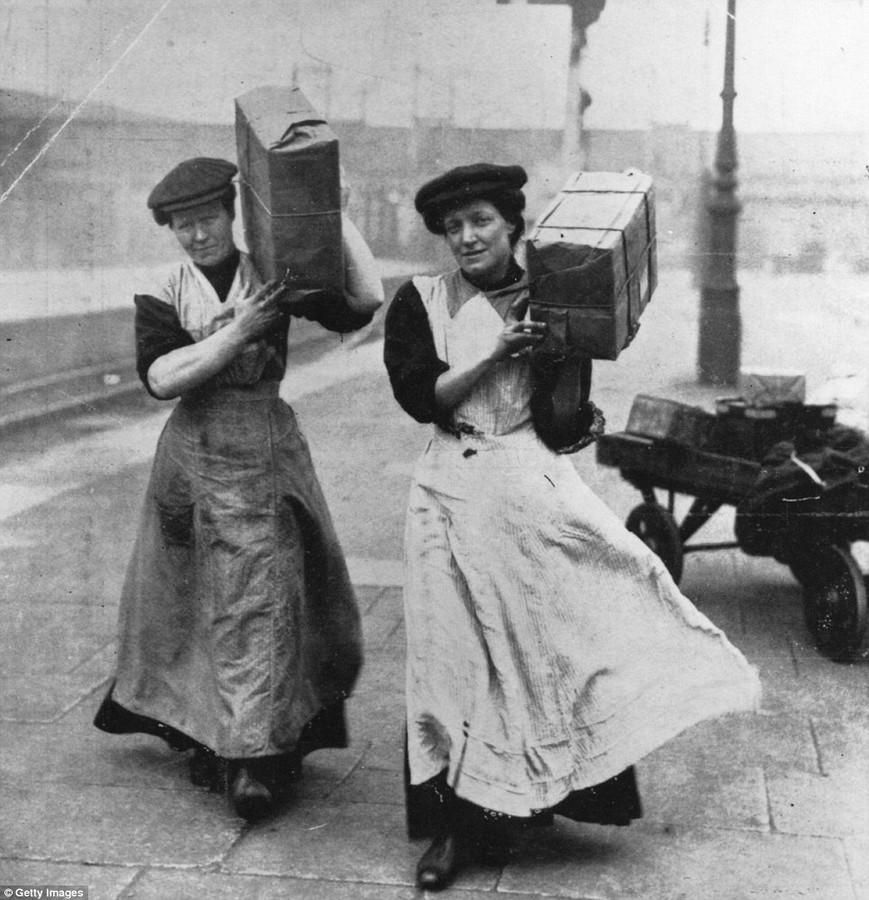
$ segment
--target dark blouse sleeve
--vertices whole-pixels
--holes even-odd
[[[438,411],[435,399],[435,384],[439,376],[449,369],[449,365],[438,357],[427,315],[421,298],[413,282],[409,281],[400,287],[388,309],[385,321],[384,359],[394,395],[401,407],[418,422],[425,423],[434,422],[445,427],[449,426],[448,418]]]
[[[196,343],[191,334],[182,327],[176,311],[171,305],[148,295],[135,295],[134,300],[136,309],[135,320],[136,362],[138,374],[147,391],[155,397],[148,382],[147,372],[156,359],[176,349]]]
[[[343,295],[335,292],[319,291],[311,291],[305,298],[304,303],[294,309],[294,314],[307,319],[315,321],[328,330],[339,333],[346,333],[358,330],[370,323],[373,317],[373,312],[357,312],[350,307]]]

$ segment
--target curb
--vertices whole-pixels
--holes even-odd
[[[5,430],[24,427],[55,415],[63,415],[139,393],[146,394],[137,373],[134,357],[128,356],[107,360],[85,367],[51,373],[0,387],[0,435]],[[304,322],[291,333],[289,346],[297,350],[304,348],[314,351],[318,343],[328,342],[330,332],[317,330],[313,323]],[[365,329],[358,339],[362,341],[367,335]]]
[[[0,430],[26,425],[51,416],[68,412],[84,406],[95,405],[142,390],[133,360],[126,359],[109,361],[85,368],[56,373],[5,387],[0,390]]]

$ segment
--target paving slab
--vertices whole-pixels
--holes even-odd
[[[768,778],[768,788],[770,812],[774,827],[778,832],[797,835],[869,838],[869,782],[857,780],[847,775],[814,775],[802,772],[793,772],[785,776],[772,776]]]
[[[812,719],[812,727],[818,749],[820,770],[822,774],[850,778],[853,782],[857,791],[863,785],[869,797],[869,711],[864,709],[855,720],[848,716],[847,712],[837,718],[829,717]]]
[[[234,873],[283,875],[299,878],[412,886],[414,882],[415,864],[425,844],[410,843],[406,837],[404,809],[394,804],[362,803],[319,803],[304,801],[294,807],[292,813],[272,823],[250,829],[232,849],[223,862],[222,869]],[[491,889],[496,882],[497,870],[473,870],[462,875],[461,884],[477,889]]]
[[[348,726],[352,743],[366,744],[365,764],[392,770],[401,770],[403,766],[403,753],[405,726],[405,716],[403,691],[361,691],[355,694],[347,705]]]
[[[355,738],[347,749],[325,749],[317,751],[306,757],[303,763],[303,776],[293,788],[293,797],[315,800],[324,800],[332,796],[338,788],[359,766],[368,747],[364,742]]]
[[[87,900],[116,900],[139,875],[139,869],[125,867],[84,865],[44,861],[8,860],[0,859],[0,887],[6,885],[88,887]]]
[[[4,677],[0,683],[0,721],[35,722],[55,722],[88,697],[104,688],[108,682],[107,674],[84,667],[67,675],[46,674],[29,676],[18,675]]]
[[[758,668],[764,690],[764,695],[762,701],[764,708],[769,708],[766,686],[778,684],[779,679],[791,680],[799,678],[799,671],[796,659],[796,652],[792,631],[778,627],[772,628],[762,627],[744,628],[738,633],[728,633],[728,637],[750,660]]]
[[[807,672],[805,666],[797,676],[782,675],[775,679],[768,678],[764,685],[764,708],[789,712],[800,711],[815,718],[840,718],[845,716],[849,710],[860,710],[869,706],[863,661],[846,669],[826,659],[820,659],[819,664]],[[796,655],[798,666],[801,660]]]
[[[819,694],[830,699],[830,709],[864,709],[869,707],[869,657],[864,656],[854,659],[831,659],[825,656],[812,645],[810,638],[806,638],[805,643],[801,643],[796,654],[797,666],[800,675],[814,684],[818,689]],[[862,701],[851,705],[846,702],[848,698],[840,697],[843,684],[854,688],[862,694]],[[836,703],[841,699],[842,703]]]
[[[843,841],[854,885],[855,897],[859,900],[865,900],[869,895],[869,838],[847,838]]]
[[[45,674],[69,674],[92,657],[114,638],[117,628],[116,608],[90,604],[72,604],[64,608],[62,615],[58,614],[57,605],[50,603],[28,603],[26,607],[11,608],[4,618],[6,642],[0,663],[0,678],[16,675],[27,677]]]
[[[374,649],[366,647],[364,665],[355,690],[355,696],[372,693],[399,693],[403,697],[405,682],[405,652],[403,627],[397,622],[392,626],[401,630],[400,641],[395,641],[401,645],[395,648],[391,639],[387,644],[386,648]]]
[[[337,881],[264,876],[156,870],[147,870],[124,895],[123,900],[246,900],[419,900],[424,895],[414,887],[357,881]],[[459,897],[463,900],[493,900],[493,896],[505,896],[460,886],[437,896],[448,897]],[[530,900],[538,895],[516,894],[510,893],[509,900]]]
[[[699,772],[717,773],[721,775],[734,775],[753,766],[761,766],[765,771],[788,773],[794,771],[821,772],[811,721],[807,715],[762,711],[756,714],[738,713],[699,723],[657,749],[644,760],[644,764],[653,761],[658,768],[676,765],[679,760],[687,761]]]
[[[673,758],[671,754],[669,758],[646,758],[637,767],[644,819],[650,822],[683,827],[719,827],[749,830],[770,831],[770,824],[764,772],[761,766],[753,766],[735,772],[729,769],[721,772],[697,766],[690,756]]]
[[[755,565],[752,572],[743,575],[746,586],[750,588],[750,601],[744,604],[746,630],[751,632],[763,630],[773,632],[777,630],[787,630],[808,637],[804,619],[802,589],[784,569],[780,572],[771,569],[771,563],[767,562],[763,567]]]
[[[372,757],[372,764],[368,765],[363,761],[332,793],[329,799],[336,804],[352,803],[361,804],[366,802],[399,806],[404,811],[404,779],[402,770],[381,767],[376,757]]]
[[[773,900],[852,900],[854,896],[845,849],[840,840],[779,835],[723,829],[673,829],[634,825],[623,829],[564,823],[533,839],[517,861],[506,868],[499,883],[499,891],[594,900]]]
[[[390,644],[391,639],[400,627],[403,614],[400,593],[388,588],[379,589],[377,599],[366,612],[363,618],[363,631],[364,645],[368,653],[377,652]]]
[[[219,862],[241,833],[244,823],[230,812],[225,798],[205,793],[103,786],[98,789],[88,786],[19,783],[4,785],[3,854],[10,858],[88,863],[92,865],[139,866],[158,863],[173,866],[206,866]]]
[[[187,761],[189,754],[174,752],[161,740],[147,735],[109,735],[94,728],[92,721],[101,695],[96,695],[91,703],[80,704],[56,723],[41,724],[21,723],[6,723],[0,732],[0,777],[7,783],[57,783],[82,787],[132,787],[142,789],[199,792],[189,781]]]

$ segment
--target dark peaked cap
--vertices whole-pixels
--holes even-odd
[[[158,224],[163,225],[170,223],[171,213],[214,200],[218,199],[231,190],[232,180],[239,170],[233,163],[219,158],[197,157],[182,162],[169,172],[154,188],[148,196],[147,205],[153,212],[154,217]]]
[[[442,228],[438,230],[432,228],[437,216],[461,203],[480,198],[500,189],[508,189],[519,190],[527,181],[527,175],[523,167],[516,165],[502,166],[489,163],[476,163],[469,165],[456,167],[424,184],[417,193],[415,199],[416,210],[423,215],[427,226],[436,233],[442,233]]]

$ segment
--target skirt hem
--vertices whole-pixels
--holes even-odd
[[[143,733],[161,738],[174,750],[179,752],[201,747],[217,752],[214,748],[209,747],[172,726],[151,717],[131,711],[119,703],[113,698],[114,686],[113,681],[95,716],[93,725],[106,733],[119,734]],[[225,758],[251,759],[271,757],[298,750],[303,756],[320,749],[345,749],[349,744],[345,712],[345,702],[342,698],[320,708],[302,728],[298,741],[292,748],[273,749],[266,753],[253,753],[243,756],[217,754]]]

